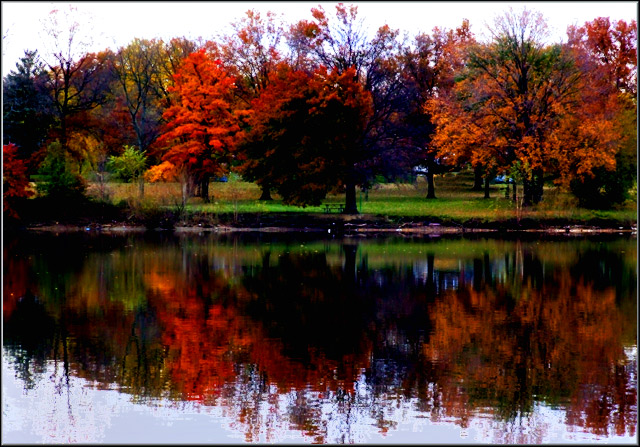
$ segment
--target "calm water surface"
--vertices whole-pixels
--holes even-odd
[[[3,313],[2,434],[4,443],[233,443],[237,442],[410,443],[444,443],[637,442],[637,251],[635,238],[550,239],[424,238],[391,238],[323,240],[301,235],[196,236],[142,235],[93,236],[69,234],[25,236],[4,241]]]

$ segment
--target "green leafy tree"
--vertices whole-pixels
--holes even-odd
[[[141,198],[144,193],[144,179],[143,175],[147,167],[147,157],[146,152],[125,144],[123,153],[118,156],[114,156],[110,157],[107,163],[107,169],[126,182],[132,182],[137,180],[139,183],[139,189]]]

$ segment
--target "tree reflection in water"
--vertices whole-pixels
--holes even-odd
[[[277,441],[280,431],[293,428],[315,442],[350,442],[366,440],[367,425],[383,433],[395,428],[411,408],[435,422],[450,421],[466,428],[481,415],[491,415],[493,422],[485,427],[485,436],[495,442],[541,442],[548,427],[540,421],[539,406],[544,405],[565,411],[567,425],[601,436],[634,436],[637,419],[636,358],[624,352],[636,346],[636,273],[635,240],[616,240],[605,243],[585,241],[542,242],[477,240],[328,242],[195,238],[150,240],[134,236],[86,239],[79,236],[39,237],[4,245],[4,344],[26,390],[42,379],[47,360],[63,362],[65,374],[85,378],[102,387],[116,386],[137,401],[150,404],[164,398],[221,407],[248,441]]]

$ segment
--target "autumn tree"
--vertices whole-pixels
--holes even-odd
[[[637,163],[637,27],[635,20],[628,23],[621,20],[612,24],[609,19],[600,17],[579,27],[568,27],[568,46],[589,85],[589,90],[597,93],[599,100],[585,102],[590,105],[589,112],[596,111],[611,110],[615,103],[616,108],[614,121],[621,135],[619,149],[615,156],[615,170],[604,167],[597,167],[593,172],[578,176],[571,181],[571,190],[578,198],[582,206],[598,208],[607,208],[628,198],[628,191],[636,177]],[[607,100],[610,105],[606,106]]]
[[[115,55],[113,66],[117,87],[116,94],[120,95],[128,113],[130,123],[135,133],[136,139],[136,146],[145,152],[159,135],[163,109],[160,104],[164,91],[162,71],[163,41],[140,39],[135,39],[125,47],[121,47]]]
[[[362,135],[356,141],[361,146],[352,150],[367,155],[358,158],[358,162],[352,167],[352,172],[344,183],[347,201],[345,212],[354,214],[358,213],[355,198],[356,186],[368,186],[375,175],[379,173],[393,175],[393,168],[397,166],[397,159],[403,155],[398,150],[398,134],[396,127],[396,113],[403,100],[400,74],[396,56],[399,49],[398,32],[385,25],[379,28],[372,39],[364,27],[363,20],[358,17],[357,6],[346,6],[340,3],[336,7],[335,18],[331,18],[321,7],[311,9],[313,21],[304,20],[292,25],[288,35],[288,41],[293,53],[292,59],[296,65],[308,71],[323,65],[331,72],[342,76],[347,70],[352,70],[354,75],[353,81],[359,84],[363,90],[371,94],[372,108],[362,128]]]
[[[428,189],[426,198],[435,198],[434,174],[440,172],[445,161],[437,156],[437,151],[430,145],[431,137],[435,130],[435,125],[423,105],[430,99],[453,88],[456,72],[462,68],[464,49],[474,40],[469,28],[469,23],[466,19],[456,30],[443,30],[436,27],[431,34],[423,33],[418,34],[410,46],[404,47],[399,57],[402,69],[405,101],[401,110],[403,129],[406,136],[403,143],[408,146],[408,151],[411,155],[411,167],[422,166],[426,169],[426,176]]]
[[[280,46],[284,36],[284,30],[281,20],[273,13],[268,11],[265,17],[255,10],[249,10],[242,19],[232,24],[233,33],[222,37],[222,42],[220,46],[221,56],[227,69],[236,77],[236,85],[235,94],[243,107],[249,107],[251,101],[260,95],[268,85],[271,74],[275,71],[278,64],[282,59]],[[272,200],[270,193],[272,186],[264,177],[260,184],[262,192],[259,200]],[[254,158],[264,157],[266,154],[255,151],[250,155]]]
[[[574,175],[589,172],[596,167],[612,165],[618,135],[613,128],[611,106],[604,109],[590,108],[590,113],[585,113],[584,101],[589,97],[592,104],[596,99],[570,54],[559,45],[546,46],[547,28],[542,15],[524,9],[520,15],[510,12],[496,19],[491,42],[471,48],[467,66],[450,94],[430,101],[427,106],[438,127],[434,141],[442,155],[454,158],[468,156],[473,165],[483,164],[487,177],[497,172],[504,172],[517,165],[523,179],[525,205],[537,204],[542,198],[545,172],[565,182]]]
[[[81,32],[80,18],[75,8],[71,7],[68,12],[54,9],[43,23],[44,30],[53,44],[50,57],[46,61],[48,77],[47,87],[51,96],[56,114],[58,129],[58,137],[64,150],[68,150],[68,137],[73,118],[80,113],[93,109],[106,101],[110,81],[108,60],[111,56],[109,51],[96,54],[85,51],[90,43],[89,37]]]
[[[286,148],[293,147],[296,139],[294,135],[302,130],[302,123],[308,109],[305,104],[311,95],[309,91],[309,76],[304,72],[292,70],[288,65],[283,63],[277,70],[269,75],[270,79],[267,87],[260,92],[259,96],[253,99],[238,148],[244,159],[240,167],[244,179],[255,182],[261,189],[263,198],[293,167],[282,161],[283,156],[289,155]]]
[[[183,170],[191,180],[200,186],[200,195],[205,200],[209,200],[209,182],[211,177],[223,175],[229,171],[235,144],[235,135],[239,130],[235,113],[232,107],[233,99],[234,79],[227,75],[219,60],[214,60],[204,48],[191,54],[185,59],[174,77],[175,86],[170,88],[170,92],[175,93],[175,103],[164,112],[163,117],[167,122],[158,143],[165,147],[163,163],[168,163],[177,170]],[[183,184],[183,201],[186,197],[186,190]]]
[[[320,204],[328,192],[339,190],[345,185],[351,184],[354,188],[346,188],[347,202],[355,204],[355,185],[358,181],[357,164],[365,159],[360,140],[371,109],[370,96],[354,78],[354,69],[347,70],[343,73],[329,72],[323,66],[310,74],[292,69],[285,64],[281,66],[278,75],[272,77],[267,88],[255,99],[247,122],[249,126],[239,146],[248,158],[243,169],[247,177],[259,183],[269,182],[281,196],[285,203],[303,206]],[[250,156],[255,152],[260,156],[254,159]]]
[[[174,104],[175,96],[171,91],[171,87],[175,86],[174,77],[182,65],[183,61],[191,54],[197,51],[203,47],[202,43],[191,40],[185,37],[178,38],[174,38],[164,44],[162,47],[161,57],[159,66],[161,77],[161,81],[158,85],[162,99],[162,104],[165,109]]]

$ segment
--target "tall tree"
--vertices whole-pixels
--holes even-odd
[[[93,109],[106,101],[109,84],[111,80],[108,60],[111,56],[109,51],[96,54],[87,52],[90,37],[81,31],[86,24],[81,24],[77,11],[74,7],[70,7],[69,11],[53,9],[43,23],[44,30],[51,40],[53,47],[50,51],[50,55],[46,62],[49,77],[47,85],[54,104],[58,122],[58,137],[64,150],[68,150],[68,144],[67,140],[72,118],[78,114]]]
[[[542,15],[524,9],[519,16],[512,11],[497,19],[492,31],[493,37],[491,43],[472,47],[469,62],[451,94],[432,99],[428,106],[438,127],[434,141],[442,155],[454,158],[468,156],[474,164],[483,164],[488,175],[518,166],[523,177],[524,205],[536,204],[542,199],[545,170],[563,181],[578,173],[590,172],[593,168],[612,164],[615,153],[615,141],[619,137],[612,125],[611,105],[604,110],[590,109],[594,114],[584,114],[584,100],[596,101],[570,54],[558,45],[546,46],[547,28]]]
[[[353,151],[367,153],[353,167],[344,184],[347,202],[345,213],[358,214],[355,191],[357,186],[367,186],[376,173],[388,173],[390,168],[397,166],[393,161],[398,158],[398,135],[396,128],[395,116],[402,101],[402,84],[396,56],[399,49],[398,31],[392,30],[386,25],[379,28],[372,39],[368,36],[362,19],[358,17],[357,6],[346,6],[340,3],[336,7],[335,18],[331,18],[321,7],[311,9],[313,21],[301,21],[291,27],[288,36],[288,42],[294,54],[293,58],[298,66],[309,71],[312,67],[325,66],[331,72],[340,75],[351,69],[355,82],[371,95],[373,107],[362,130],[362,136],[355,141],[362,146]]]
[[[429,99],[451,89],[454,84],[454,76],[463,64],[464,48],[474,42],[469,27],[469,23],[466,19],[456,30],[442,30],[437,27],[433,29],[432,34],[422,33],[416,36],[412,45],[404,48],[400,57],[406,98],[402,112],[406,144],[411,155],[411,168],[419,165],[425,167],[428,188],[426,198],[435,198],[434,174],[439,173],[445,161],[437,156],[437,151],[430,143],[435,126],[424,105]]]
[[[27,51],[16,66],[16,71],[12,71],[3,79],[3,144],[13,143],[19,148],[18,156],[25,160],[29,160],[33,154],[40,150],[44,143],[53,120],[52,102],[44,87],[46,76],[45,68],[36,51]]]
[[[328,192],[339,190],[349,183],[354,184],[354,166],[363,161],[367,155],[362,149],[361,138],[371,110],[371,97],[355,79],[355,69],[348,69],[344,73],[328,72],[323,66],[311,73],[295,70],[287,65],[282,65],[277,76],[273,76],[267,88],[255,99],[248,120],[249,126],[241,145],[248,158],[244,170],[247,177],[256,180],[258,184],[268,181],[283,198],[283,202],[300,206],[319,205]],[[347,203],[355,202],[355,188],[346,188]],[[255,159],[250,156],[256,151],[265,155]]]
[[[141,151],[146,151],[159,134],[162,120],[162,110],[160,102],[163,96],[163,82],[161,69],[163,45],[163,41],[140,39],[135,39],[130,43],[116,52],[114,59],[114,72],[118,85],[117,91],[122,97],[130,118],[130,122],[136,136],[136,144]]]
[[[240,130],[232,105],[233,99],[234,79],[226,74],[220,60],[215,60],[204,48],[191,54],[185,59],[174,77],[175,85],[168,90],[175,93],[175,103],[165,111],[163,117],[167,122],[163,133],[157,141],[167,149],[162,159],[179,169],[184,168],[192,180],[200,186],[201,196],[205,201],[209,201],[209,182],[211,177],[228,173],[235,146],[236,133]]]
[[[629,189],[637,177],[637,27],[636,21],[611,23],[609,19],[600,17],[580,27],[569,27],[567,45],[588,83],[591,99],[585,97],[583,111],[591,115],[585,119],[601,115],[606,111],[615,114],[614,122],[620,134],[619,149],[615,156],[615,170],[609,166],[597,167],[591,172],[587,172],[577,176],[571,181],[571,190],[578,198],[581,205],[594,208],[608,208],[627,199],[629,195]]]
[[[241,20],[232,24],[233,33],[222,38],[221,55],[225,65],[236,77],[236,86],[235,93],[244,108],[248,107],[252,101],[268,86],[270,75],[275,71],[278,64],[282,59],[280,48],[284,33],[284,29],[281,21],[274,13],[268,12],[265,17],[255,10],[249,10]],[[270,192],[272,187],[266,180],[260,183],[262,192],[260,200],[272,200]],[[265,155],[258,152],[253,152],[252,157],[264,157]]]

